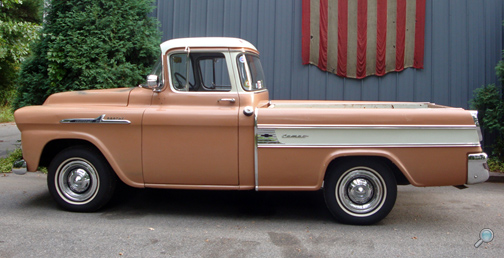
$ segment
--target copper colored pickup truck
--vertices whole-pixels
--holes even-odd
[[[60,207],[73,211],[95,211],[110,201],[118,179],[131,187],[144,188],[279,191],[315,191],[323,189],[327,207],[339,222],[354,224],[370,224],[382,220],[393,208],[397,193],[397,185],[410,184],[417,186],[458,186],[483,182],[488,179],[487,157],[480,147],[481,135],[476,112],[428,103],[270,100],[257,48],[245,40],[233,38],[186,38],[169,40],[161,44],[162,56],[144,85],[128,88],[68,92],[51,95],[43,105],[25,107],[15,111],[15,120],[22,134],[23,161],[17,163],[14,172],[36,171],[38,166],[48,166],[48,189]]]

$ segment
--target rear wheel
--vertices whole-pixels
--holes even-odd
[[[116,177],[105,158],[100,153],[85,147],[71,147],[62,151],[52,160],[48,170],[48,187],[51,194],[58,204],[66,210],[88,212],[97,210],[107,203],[111,198],[116,186]]]
[[[353,159],[334,165],[328,172],[324,184],[324,194],[326,203],[328,208],[337,221],[344,223],[361,225],[372,224],[384,219],[394,206],[397,194],[397,184],[394,176],[389,167],[382,163],[371,159]]]

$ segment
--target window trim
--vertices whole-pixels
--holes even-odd
[[[170,62],[171,56],[178,54],[188,54],[183,48],[179,48],[169,52],[165,54],[166,58],[165,60],[167,64],[166,68],[166,72],[169,79],[169,87],[164,88],[170,88],[171,92],[179,94],[192,94],[197,93],[214,94],[233,93],[237,93],[238,89],[235,80],[236,79],[234,73],[236,72],[232,68],[234,65],[232,61],[233,57],[228,49],[224,50],[219,48],[220,49],[210,49],[214,52],[209,52],[209,49],[194,49],[192,48],[190,53],[209,54],[209,55],[214,54],[214,55],[221,54],[224,56],[225,63],[229,79],[231,85],[230,90],[222,91],[218,90],[198,91],[182,91],[175,88],[173,83],[172,76],[172,66]]]
[[[267,90],[267,87],[265,87],[258,89],[248,89],[245,87],[244,86],[241,80],[240,69],[240,63],[241,63],[239,59],[243,55],[247,56],[248,55],[253,56],[260,60],[260,58],[258,54],[250,52],[241,52],[236,55],[236,61],[238,77],[238,81],[242,90],[244,90],[246,92],[258,92]],[[250,70],[248,66],[248,62],[244,62],[246,69],[247,77],[251,78],[250,71]],[[261,64],[261,68],[263,73],[263,78],[264,76],[264,69],[262,69],[262,62]]]

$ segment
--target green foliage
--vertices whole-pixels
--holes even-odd
[[[151,66],[159,55],[159,49],[160,35],[157,27],[158,23],[154,17],[148,17],[153,8],[152,0],[53,0],[47,11],[46,22],[42,30],[42,37],[35,43],[33,55],[23,64],[20,79],[20,86],[14,108],[36,104],[41,104],[50,94],[63,91],[123,87],[137,86],[149,72]]]
[[[496,137],[495,141],[491,146],[493,149],[492,157],[488,160],[488,164],[491,170],[491,171],[504,172],[504,97],[502,93],[502,88],[493,84],[479,88],[473,91],[474,98],[470,102],[471,108],[478,110],[478,118],[482,127],[491,133],[495,133]],[[495,66],[496,73],[502,83],[504,81],[504,61],[502,60]],[[502,53],[504,55],[504,49]]]
[[[478,117],[482,127],[486,129],[488,132],[497,134],[495,143],[492,145],[493,149],[493,155],[504,163],[504,102],[502,98],[501,89],[492,84],[485,87],[479,88],[474,91],[474,97],[470,102],[471,108],[479,110]]]
[[[495,68],[497,76],[501,79],[500,80],[504,82],[504,60],[500,60],[496,66]],[[504,59],[504,50],[502,50],[502,56]],[[504,26],[504,22],[503,20],[503,24]]]
[[[496,66],[495,68],[496,72],[496,73],[499,77],[501,81],[503,81],[504,75],[504,61],[502,60],[500,60]],[[503,59],[504,57],[504,49],[503,51]]]
[[[48,172],[48,171],[47,167],[39,167],[36,169],[42,173],[47,174]]]
[[[29,45],[37,38],[39,29],[41,28],[40,23],[42,22],[41,15],[43,0],[2,0],[0,7],[0,97],[0,105],[6,105],[12,99],[12,92],[15,88],[15,85],[21,62],[29,55]]]
[[[13,162],[22,158],[22,150],[18,148],[19,149],[16,149],[12,152],[5,158],[0,158],[0,173],[7,173],[11,172]]]
[[[4,158],[0,158],[0,173],[8,173],[12,171],[12,166],[15,161],[22,159],[23,155],[22,153],[22,149],[18,148],[15,149],[15,150],[9,153],[8,152],[8,156]],[[47,172],[48,172],[46,167],[38,167],[37,170],[43,173],[47,174]]]
[[[14,120],[12,109],[8,106],[0,106],[0,123],[11,122],[15,121]]]
[[[504,173],[504,162],[500,161],[499,159],[495,157],[492,157],[488,159],[488,164],[490,171],[495,172],[497,172]]]

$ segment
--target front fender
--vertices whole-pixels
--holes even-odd
[[[39,165],[41,156],[44,149],[51,141],[58,140],[81,140],[89,142],[99,150],[109,163],[120,179],[125,183],[133,187],[144,187],[141,164],[140,141],[140,136],[136,137],[128,137],[126,141],[116,142],[112,139],[85,132],[73,131],[47,130],[24,130],[22,133],[22,140],[23,156],[27,164],[27,169],[32,172],[36,171]]]

